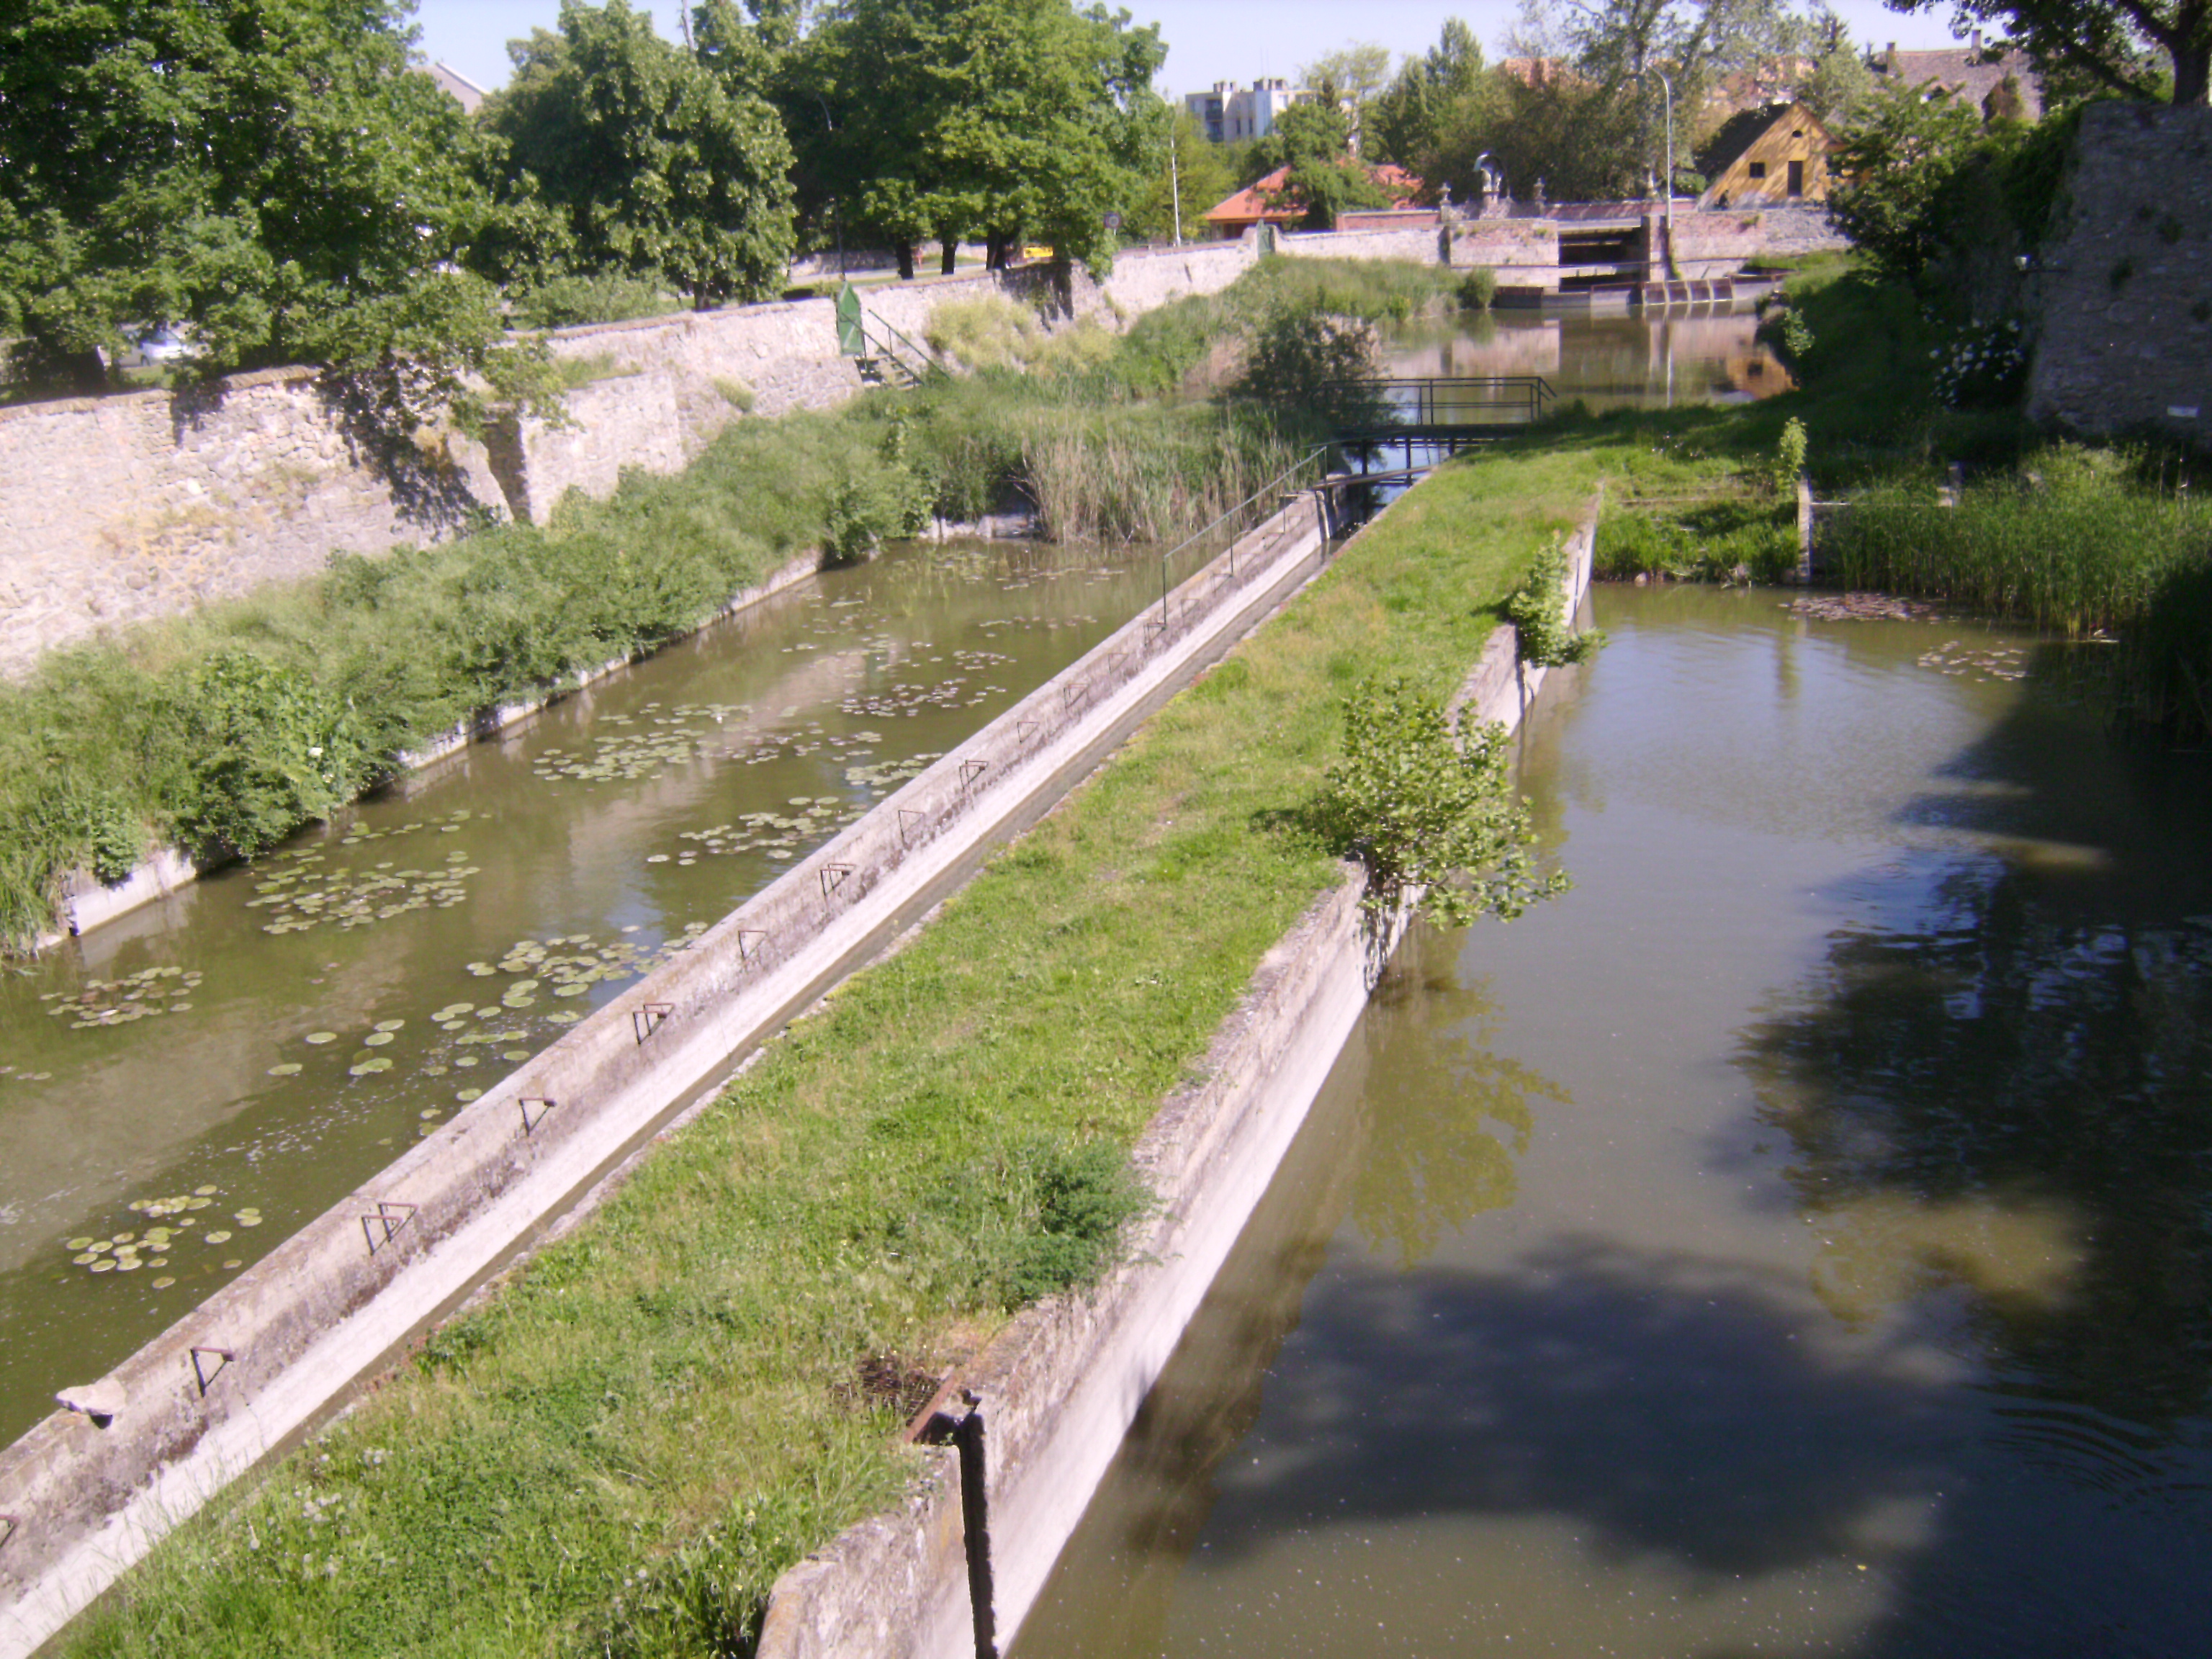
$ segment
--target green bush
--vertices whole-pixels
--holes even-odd
[[[1570,562],[1564,544],[1555,539],[1535,560],[1526,580],[1507,598],[1504,608],[1504,618],[1516,628],[1518,659],[1533,666],[1550,668],[1587,661],[1604,642],[1601,633],[1576,633],[1567,617],[1564,595]]]
[[[681,308],[679,301],[657,286],[623,274],[557,276],[509,296],[510,319],[518,327],[547,329],[617,322],[670,313]]]
[[[1423,908],[1443,926],[1464,926],[1482,914],[1513,918],[1533,902],[1567,890],[1565,875],[1537,876],[1528,854],[1534,837],[1525,805],[1512,792],[1507,767],[1508,741],[1503,726],[1494,724],[1455,735],[1439,702],[1422,696],[1406,681],[1367,681],[1345,703],[1344,759],[1329,769],[1311,817],[1337,853],[1360,858],[1370,872],[1370,908],[1389,913],[1419,888]]]
[[[1594,555],[1594,573],[1602,580],[1627,580],[1641,575],[1683,580],[1777,582],[1789,579],[1796,568],[1798,556],[1794,504],[1763,500],[1723,499],[1687,507],[1625,509],[1610,513],[1600,523]]]

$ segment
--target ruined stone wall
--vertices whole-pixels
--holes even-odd
[[[2091,106],[2084,112],[2067,183],[2061,230],[2039,259],[2033,298],[2039,337],[2029,376],[2030,416],[2089,435],[2150,432],[2212,450],[2212,107],[2110,103]]]
[[[334,550],[368,554],[434,539],[457,529],[470,506],[503,501],[482,448],[452,435],[403,455],[396,469],[365,466],[364,436],[325,398],[311,369],[277,369],[241,375],[198,398],[150,392],[0,408],[0,675],[21,674],[43,650],[82,640],[101,627],[166,617],[322,568]]]
[[[443,538],[483,508],[541,523],[569,489],[605,498],[627,467],[668,474],[688,465],[731,420],[840,405],[862,386],[855,365],[838,352],[834,301],[811,299],[557,331],[548,337],[556,358],[581,365],[593,376],[567,394],[568,425],[526,419],[483,447],[448,433],[394,470],[350,431],[308,368],[278,369],[234,377],[201,398],[155,392],[0,408],[0,676],[20,676],[46,650],[84,641],[104,627],[154,619],[322,569],[333,551],[372,554]],[[1182,295],[1224,288],[1257,257],[1250,246],[1225,244],[1124,254],[1103,285],[1078,273],[1069,295],[1040,307],[1050,317],[1129,318]],[[1048,287],[1049,272],[1033,269],[866,289],[868,309],[919,341],[933,310],[947,299]]]

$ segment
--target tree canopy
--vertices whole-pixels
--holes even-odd
[[[306,362],[360,368],[433,349],[444,358],[485,352],[500,334],[495,291],[464,270],[494,211],[473,171],[479,140],[459,109],[428,77],[410,70],[404,7],[395,0],[18,0],[0,11],[0,333],[15,333],[14,370],[32,386],[97,388],[113,355],[140,332],[182,324],[204,371]]]
[[[769,297],[782,289],[793,247],[791,150],[776,111],[746,83],[766,75],[751,56],[766,51],[721,8],[702,7],[702,54],[696,55],[656,36],[649,15],[614,0],[603,6],[564,0],[557,33],[540,29],[509,47],[517,70],[510,86],[486,102],[482,124],[501,147],[498,161],[503,199],[520,212],[535,212],[541,268],[590,271],[615,270],[657,278],[690,295],[696,306]]]
[[[1062,258],[1102,265],[1114,245],[1104,218],[1140,194],[1168,137],[1168,124],[1149,83],[1164,53],[1155,28],[1132,28],[1128,13],[1075,9],[1066,0],[837,0],[796,52],[783,94],[813,191],[838,204],[845,222],[875,229],[902,252],[902,270],[909,270],[914,244],[981,235],[998,264],[1024,240],[1048,241]]]

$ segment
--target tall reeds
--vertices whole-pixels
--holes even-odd
[[[2162,491],[2136,480],[2125,456],[2067,448],[2039,457],[2014,477],[1959,490],[1955,505],[1945,505],[1930,483],[1868,489],[1833,520],[1822,545],[1828,568],[1846,584],[1958,601],[1987,612],[2078,634],[2125,624],[2143,614],[2155,588],[2185,560],[2212,546],[2212,508],[2181,491]]]

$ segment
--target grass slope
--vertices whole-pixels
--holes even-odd
[[[484,1308],[455,1322],[347,1419],[165,1543],[64,1645],[70,1655],[697,1655],[744,1652],[775,1574],[902,1490],[907,1467],[890,1443],[898,1415],[855,1380],[872,1357],[934,1370],[986,1338],[1022,1300],[1087,1274],[1127,1210],[1123,1157],[1157,1104],[1196,1061],[1268,947],[1335,875],[1324,854],[1264,826],[1311,793],[1339,744],[1340,694],[1371,672],[1400,673],[1442,695],[1462,676],[1535,551],[1572,525],[1607,461],[1603,447],[1462,462],[1410,495],[1288,611],[1152,722],[1049,820],[992,863],[905,951],[857,976],[771,1050],[577,1232],[542,1253]]]

